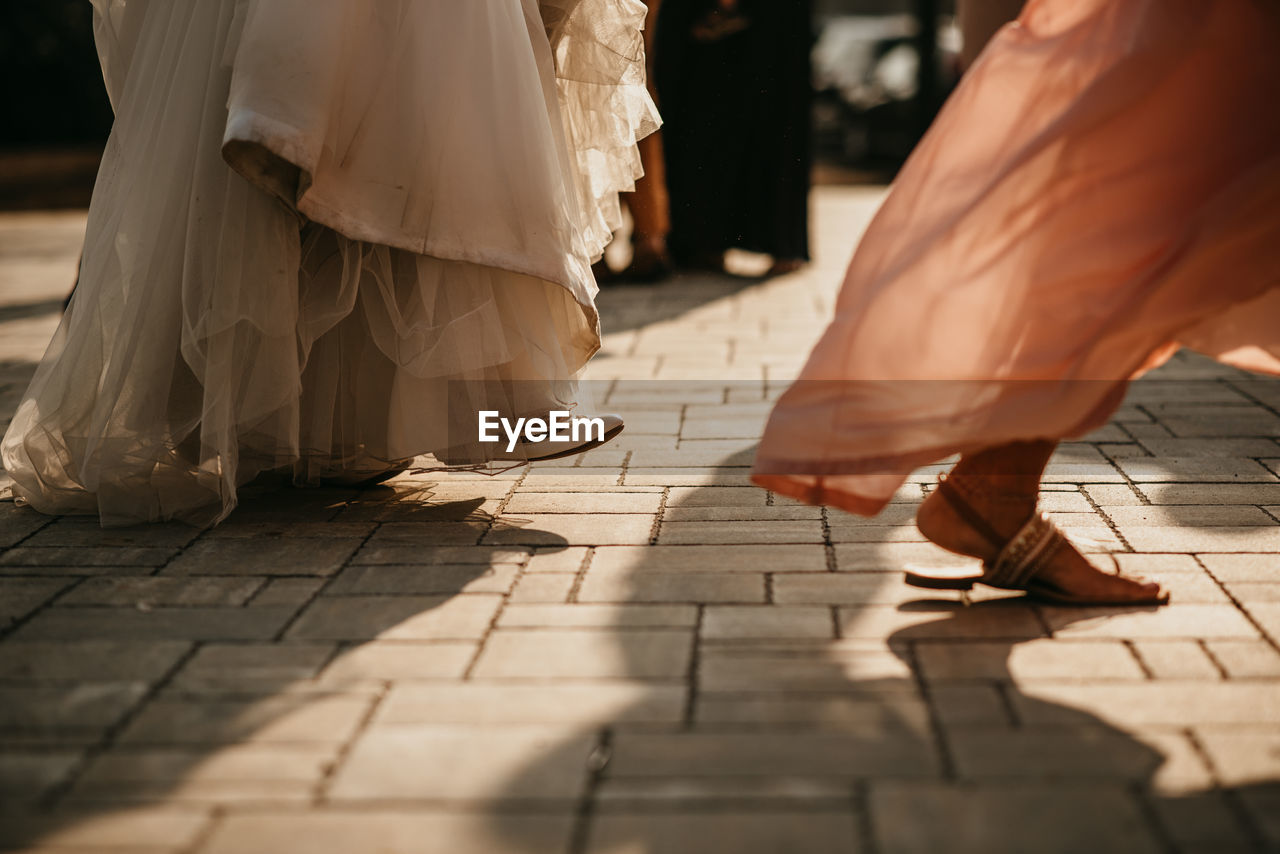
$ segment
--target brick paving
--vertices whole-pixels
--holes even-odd
[[[487,477],[470,474],[403,476],[373,490],[290,490],[251,497],[223,526],[205,533],[176,524],[104,531],[83,519],[51,519],[0,501],[0,850],[74,854],[401,854],[703,854],[1010,852],[1235,852],[1280,850],[1280,385],[1185,355],[1137,386],[1109,426],[1062,449],[1050,470],[1044,506],[1069,530],[1094,541],[1098,560],[1160,579],[1174,594],[1166,609],[1064,609],[986,594],[971,607],[906,588],[899,572],[908,563],[957,563],[918,537],[910,522],[932,474],[914,476],[880,518],[870,521],[798,505],[747,485],[747,466],[770,401],[796,371],[829,310],[854,238],[881,196],[874,190],[822,188],[815,194],[817,261],[808,272],[771,282],[685,277],[661,286],[607,290],[601,297],[608,341],[591,374],[630,426],[615,444],[564,462]],[[9,416],[55,323],[58,303],[72,277],[83,215],[0,215],[0,421]]]

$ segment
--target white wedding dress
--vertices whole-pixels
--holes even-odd
[[[603,250],[618,219],[617,192],[630,189],[641,172],[635,142],[657,125],[645,84],[640,0],[94,0],[104,76],[117,114],[90,210],[80,286],[0,448],[18,499],[48,513],[93,512],[108,525],[175,517],[202,523],[223,518],[235,505],[237,488],[264,471],[286,469],[304,483],[474,441],[477,408],[524,414],[574,406],[575,376],[600,345],[590,264]]]

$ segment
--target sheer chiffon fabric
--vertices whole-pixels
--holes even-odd
[[[797,498],[869,515],[881,510],[912,469],[954,454],[1017,440],[1079,436],[1103,424],[1122,399],[1128,381],[1165,360],[1182,344],[1246,369],[1280,373],[1280,114],[1280,4],[1270,0],[1031,0],[1018,22],[1003,29],[973,67],[901,174],[854,256],[831,323],[797,381],[775,406],[752,475],[758,484]]]
[[[617,196],[641,174],[634,143],[657,125],[644,82],[643,5],[637,0],[180,0],[94,0],[104,78],[118,114],[92,202],[78,292],[0,448],[18,498],[45,512],[93,512],[108,525],[175,517],[203,523],[223,518],[235,505],[237,488],[265,470],[288,469],[303,484],[443,449],[479,461],[495,446],[475,444],[477,408],[524,415],[576,405],[576,374],[600,345],[590,264],[602,252],[618,219]]]

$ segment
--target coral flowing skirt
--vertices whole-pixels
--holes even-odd
[[[117,116],[91,205],[80,283],[66,317],[0,447],[17,498],[46,513],[97,512],[108,525],[167,518],[214,522],[235,507],[237,488],[266,470],[289,470],[300,483],[368,468],[474,441],[477,408],[530,414],[574,406],[577,373],[600,345],[591,266],[619,220],[618,196],[641,174],[636,141],[656,127],[657,117],[644,84],[643,3],[624,0],[94,0],[99,54]]]
[[[754,482],[794,497],[873,516],[913,469],[955,454],[1018,440],[1074,438],[1102,425],[1122,400],[1127,382],[1185,346],[1246,369],[1280,373],[1280,55],[1280,2],[1268,0],[1030,0],[1018,21],[1005,27],[980,56],[904,169],[854,256],[838,301],[835,318],[771,416],[754,465]]]

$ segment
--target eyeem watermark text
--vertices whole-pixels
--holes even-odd
[[[537,418],[517,418],[513,424],[510,418],[501,417],[498,411],[478,411],[478,440],[482,443],[497,443],[503,438],[497,433],[500,427],[507,439],[506,451],[510,454],[521,439],[531,443],[539,443],[547,441],[604,442],[605,426],[603,419],[598,417],[590,418],[574,416],[568,411],[551,410],[547,419]]]

